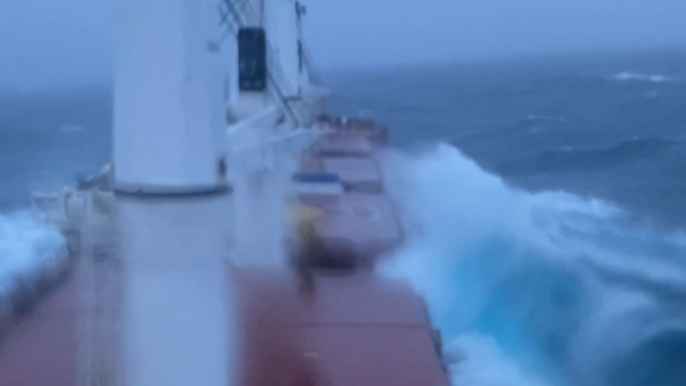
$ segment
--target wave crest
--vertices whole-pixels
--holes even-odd
[[[613,375],[607,372],[616,364],[630,361],[636,350],[621,343],[647,339],[662,327],[658,320],[674,311],[661,299],[664,273],[673,273],[668,283],[686,288],[686,267],[652,255],[631,245],[653,243],[649,250],[675,249],[680,256],[686,253],[684,246],[660,235],[639,233],[623,223],[624,213],[603,201],[587,201],[565,193],[529,193],[510,188],[500,179],[481,170],[476,164],[448,145],[441,145],[433,150],[413,157],[396,153],[388,155],[384,168],[389,192],[400,211],[407,234],[405,246],[380,270],[382,274],[407,279],[426,300],[434,324],[441,328],[446,342],[446,354],[455,384],[475,386],[504,384],[498,374],[504,371],[520,380],[519,384],[577,384],[608,386]],[[623,285],[650,281],[650,286],[640,284],[633,289],[641,294],[639,303],[627,298]],[[617,320],[623,320],[623,329],[612,329]],[[631,318],[636,312],[647,314],[650,318]],[[624,308],[612,308],[623,302],[630,305]],[[592,349],[599,341],[605,350]],[[591,371],[591,363],[598,364],[597,371]],[[648,349],[662,346],[647,344]],[[686,322],[680,326],[686,331]]]
[[[635,72],[627,71],[616,74],[611,78],[614,80],[624,82],[642,82],[661,83],[665,83],[674,82],[675,79],[664,75],[658,74],[646,74]]]
[[[45,267],[54,264],[57,259],[61,259],[67,256],[67,244],[60,232],[37,222],[29,214],[16,214],[8,216],[0,215],[0,301],[2,301],[2,294],[11,290],[18,280],[35,275]]]

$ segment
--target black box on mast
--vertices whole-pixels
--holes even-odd
[[[265,29],[257,27],[245,27],[239,29],[238,36],[239,66],[239,87],[241,91],[262,91],[266,89],[267,81],[267,46]]]

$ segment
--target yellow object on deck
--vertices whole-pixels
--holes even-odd
[[[302,245],[307,245],[314,241],[317,237],[313,222],[317,219],[323,216],[323,212],[319,208],[301,204],[286,206],[285,215],[286,225],[290,227],[296,227],[299,240]]]

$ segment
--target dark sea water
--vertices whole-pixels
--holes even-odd
[[[109,161],[111,152],[111,92],[105,88],[58,90],[26,95],[0,94],[0,213],[26,208],[30,203],[31,192],[57,188],[72,183],[77,177],[89,175],[99,170]]]
[[[537,385],[638,386],[686,386],[686,238],[682,232],[686,219],[686,53],[664,53],[599,55],[569,58],[543,58],[476,65],[452,65],[329,75],[332,88],[331,110],[341,114],[369,116],[389,125],[395,144],[408,150],[405,154],[390,154],[386,163],[388,191],[396,201],[407,231],[406,244],[382,272],[408,280],[427,301],[434,324],[441,328],[454,385],[487,386]]]
[[[327,79],[333,86],[332,110],[342,114],[365,114],[390,126],[393,140],[399,145],[408,145],[423,141],[439,140],[452,143],[486,169],[504,177],[513,184],[537,190],[562,189],[588,196],[602,197],[613,201],[643,218],[674,226],[686,225],[686,61],[686,53],[669,53],[606,55],[566,58],[542,58],[488,64],[454,65],[331,75]]]
[[[461,64],[331,73],[325,79],[332,92],[329,105],[334,114],[370,116],[389,126],[394,144],[404,146],[430,141],[444,141],[452,143],[486,169],[504,177],[510,183],[536,190],[561,189],[583,195],[606,198],[628,209],[639,217],[674,226],[686,225],[686,140],[686,52],[646,53],[527,59],[478,64]],[[25,205],[30,192],[36,189],[57,186],[78,175],[91,173],[108,160],[111,146],[111,92],[106,87],[74,90],[58,90],[28,95],[0,94],[0,209]]]
[[[552,385],[561,386],[686,386],[686,238],[682,230],[686,223],[686,52],[668,52],[578,56],[331,73],[324,78],[331,89],[330,111],[348,116],[363,115],[389,125],[393,143],[406,151],[383,154],[388,191],[400,209],[407,231],[407,243],[380,273],[408,280],[426,300],[434,323],[442,330],[447,362],[455,385],[486,386]],[[2,215],[27,207],[31,191],[58,187],[78,176],[95,172],[108,160],[111,149],[111,92],[104,88],[0,96],[0,257],[26,247],[6,248],[16,238],[16,221]]]

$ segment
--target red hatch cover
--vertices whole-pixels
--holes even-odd
[[[353,251],[361,258],[374,260],[398,247],[402,242],[402,233],[392,206],[385,196],[380,195],[353,192],[337,197],[307,196],[301,196],[300,200],[305,205],[317,208],[322,212],[322,216],[314,220],[313,224],[318,237],[326,242],[333,244],[340,244]]]
[[[432,339],[432,331],[423,305],[408,287],[398,282],[382,280],[370,274],[361,274],[351,277],[334,277],[316,276],[313,294],[300,292],[297,277],[291,272],[243,270],[237,274],[239,302],[245,332],[242,353],[245,384],[257,386],[265,385],[378,386],[444,386],[448,384]]]
[[[345,157],[343,158],[322,158],[322,162],[325,172],[339,175],[341,180],[345,183],[381,183],[381,177],[376,164],[372,158],[361,158]]]
[[[327,157],[338,156],[369,156],[373,150],[373,147],[365,137],[359,135],[338,133],[338,134],[329,135],[323,139],[316,145],[316,149],[319,155]]]

